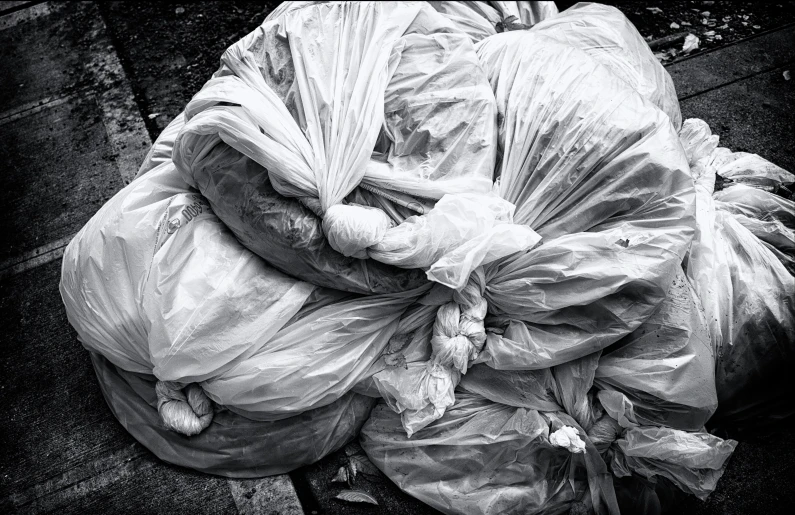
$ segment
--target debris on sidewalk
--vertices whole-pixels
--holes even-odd
[[[695,50],[699,48],[700,39],[696,36],[692,34],[688,34],[685,39],[682,49],[683,54],[688,54]]]

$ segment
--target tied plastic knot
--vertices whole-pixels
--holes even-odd
[[[469,282],[463,291],[454,295],[454,301],[442,305],[437,312],[431,343],[433,351],[433,362],[448,367],[454,367],[464,375],[467,371],[469,362],[477,357],[486,341],[486,334],[484,322],[488,306],[487,301],[481,296],[479,285]]]
[[[563,426],[549,436],[549,441],[553,446],[566,448],[570,452],[576,454],[585,452],[585,442],[580,437],[577,429],[571,426]]]
[[[368,257],[367,248],[381,242],[392,225],[391,219],[381,209],[351,204],[347,205],[336,204],[330,207],[324,214],[322,227],[331,247],[346,256],[364,259]]]
[[[183,388],[180,383],[165,381],[158,381],[156,385],[156,391],[158,402],[158,410],[160,417],[167,429],[189,436],[197,435],[211,424],[214,413],[212,403],[198,384],[192,382]]]

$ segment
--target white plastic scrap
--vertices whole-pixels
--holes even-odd
[[[698,37],[692,34],[688,34],[685,39],[682,50],[683,53],[687,54],[697,49],[699,46],[700,41]]]
[[[553,446],[566,448],[570,452],[576,454],[585,452],[585,443],[579,436],[578,430],[571,426],[563,426],[549,436],[549,441]]]

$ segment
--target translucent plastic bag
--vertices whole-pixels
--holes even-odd
[[[768,191],[740,184],[713,193],[717,209],[731,213],[737,221],[745,227],[770,248],[774,249],[776,254],[779,259],[791,273],[795,273],[795,269],[791,268],[791,264],[795,258],[795,201],[789,200]]]
[[[278,421],[255,421],[221,408],[217,408],[211,425],[198,435],[189,438],[164,428],[158,414],[154,376],[129,372],[116,367],[100,355],[91,353],[92,359],[102,392],[112,412],[129,433],[161,459],[167,462],[222,476],[242,478],[281,474],[315,462],[344,445],[356,436],[375,403],[374,399],[352,393],[347,394],[329,405]]]
[[[665,478],[682,490],[704,499],[713,491],[736,445],[735,441],[721,439],[704,432],[689,432],[663,427],[637,426],[630,402],[622,394],[613,393],[624,400],[626,412],[611,410],[587,430],[564,411],[545,411],[496,403],[472,393],[458,392],[455,405],[449,408],[441,418],[409,438],[404,435],[398,415],[384,404],[377,405],[362,430],[361,442],[371,461],[404,491],[446,513],[565,513],[578,510],[599,513],[619,513],[611,473],[617,477]],[[614,419],[604,424],[614,414],[625,423],[623,428]],[[491,374],[496,378],[511,372],[498,371]],[[493,386],[488,382],[480,382],[487,388]],[[609,397],[605,397],[608,407],[612,408]],[[609,468],[602,459],[609,457]],[[573,386],[565,380],[560,385]],[[490,391],[500,395],[496,387]]]
[[[498,168],[500,195],[516,205],[514,220],[531,225],[543,238],[542,245],[485,267],[485,295],[491,315],[490,325],[504,328],[502,334],[492,331],[479,360],[499,369],[544,368],[589,354],[612,343],[636,329],[662,301],[693,236],[694,192],[684,153],[666,116],[604,67],[579,50],[530,31],[499,34],[480,42],[477,50],[495,93],[501,119],[499,145],[503,156]]]
[[[687,274],[706,312],[712,343],[716,350],[716,379],[719,407],[710,423],[734,429],[758,428],[791,415],[795,410],[791,401],[795,391],[788,377],[793,365],[795,334],[795,279],[769,249],[731,214],[716,207],[717,202],[712,198],[716,174],[730,151],[717,148],[718,140],[702,120],[686,120],[680,136],[688,153],[697,188],[697,233],[687,259]]]
[[[733,152],[725,148],[717,148],[711,160],[716,173],[721,177],[736,183],[742,184],[773,193],[777,193],[783,186],[795,184],[795,175],[768,161],[758,155],[744,152]]]
[[[373,463],[404,491],[445,513],[489,514],[506,513],[566,513],[575,501],[594,508],[597,513],[618,513],[608,472],[597,450],[586,442],[585,452],[575,453],[552,444],[549,436],[564,426],[577,423],[564,414],[549,413],[497,404],[473,394],[459,393],[455,405],[439,420],[408,439],[402,429],[399,416],[384,404],[377,405],[361,432],[361,444]]]
[[[263,27],[226,51],[222,68],[186,106],[186,124],[175,141],[174,161],[188,182],[219,203],[222,196],[200,188],[212,183],[194,175],[211,148],[223,141],[267,169],[272,186],[284,196],[297,197],[323,219],[322,229],[331,247],[346,256],[374,259],[401,267],[427,269],[474,238],[481,238],[486,246],[497,244],[513,252],[527,248],[539,240],[530,229],[493,216],[487,224],[471,224],[472,217],[461,216],[460,205],[476,211],[481,204],[497,202],[490,192],[495,151],[494,102],[468,37],[455,31],[447,20],[425,4],[365,3],[320,4],[291,9],[265,23]],[[417,207],[420,213],[393,227],[395,220],[378,207],[343,204],[344,199],[359,185],[395,201],[408,195],[407,208]],[[263,53],[262,48],[274,32],[287,39],[293,67],[284,66],[294,80],[276,84],[264,78],[262,56],[283,53],[276,42]],[[463,267],[448,258],[444,277],[455,276],[446,284],[459,289],[478,262]],[[371,158],[382,127],[393,143],[382,159]],[[410,195],[440,200],[446,193],[457,197],[434,207],[428,214]],[[504,226],[498,235],[489,230],[498,222]],[[228,220],[229,225],[242,226],[240,220]],[[448,221],[453,221],[458,230],[448,230]],[[249,241],[257,228],[248,228]],[[241,212],[232,205],[227,213]],[[433,241],[433,248],[426,248],[425,241]]]
[[[322,228],[322,219],[295,199],[284,197],[275,190],[264,167],[229,146],[221,144],[212,148],[193,168],[197,186],[202,191],[215,212],[226,224],[244,246],[283,272],[316,285],[356,293],[387,293],[404,291],[419,287],[428,282],[425,273],[418,269],[403,269],[373,260],[364,260],[344,256],[330,247]]]
[[[547,18],[533,27],[532,31],[552,38],[560,42],[582,50],[617,76],[667,114],[676,131],[681,128],[682,120],[678,100],[672,79],[653,53],[646,42],[634,26],[618,8],[594,3],[579,3],[557,15]]]
[[[500,119],[499,147],[502,153],[499,188],[501,196],[517,206],[512,220],[527,224],[545,238],[538,247],[491,262],[470,277],[467,287],[473,299],[450,296],[438,299],[440,306],[449,300],[463,306],[477,306],[482,298],[487,305],[486,343],[478,342],[467,348],[472,363],[483,363],[500,370],[541,369],[571,361],[603,349],[639,327],[664,299],[693,235],[694,190],[684,153],[667,116],[585,53],[535,33],[518,31],[493,36],[478,44],[478,54],[496,95]],[[401,413],[408,434],[436,419],[454,402],[454,388],[467,366],[439,368],[434,356],[406,353],[406,367],[382,371],[374,378],[392,407]]]
[[[686,278],[683,271],[679,269],[666,298],[650,318],[629,335],[604,351],[595,374],[597,388],[619,390],[633,402],[636,420],[646,425],[659,425],[683,430],[696,431],[701,430],[718,406],[714,370],[715,359],[707,325],[699,300]]]
[[[184,184],[171,163],[164,163],[131,183],[108,202],[75,237],[65,252],[62,270],[61,291],[69,319],[85,347],[100,354],[125,371],[154,375],[163,382],[198,383],[212,400],[252,419],[276,420],[333,403],[378,369],[378,362],[405,309],[428,289],[424,288],[395,296],[377,296],[361,299],[292,279],[267,266],[263,261],[240,245],[199,196]]]

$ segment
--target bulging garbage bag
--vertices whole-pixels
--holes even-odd
[[[711,162],[717,173],[722,179],[728,179],[732,182],[742,184],[773,193],[784,192],[782,189],[795,183],[795,175],[757,155],[744,152],[733,152],[723,147],[715,149]]]
[[[683,149],[668,117],[606,68],[581,51],[536,33],[515,31],[490,37],[478,44],[478,54],[495,93],[500,121],[498,142],[502,157],[498,167],[500,195],[517,207],[512,220],[530,225],[544,239],[539,246],[491,262],[470,277],[468,287],[487,302],[486,339],[471,356],[475,362],[503,370],[546,368],[574,360],[604,348],[632,332],[651,315],[665,296],[692,238],[694,227],[694,188]],[[420,353],[404,367],[386,370],[374,377],[394,406],[400,411],[409,434],[436,418],[453,402],[453,390],[465,368],[455,371],[427,365]]]
[[[440,419],[408,439],[401,426],[400,417],[384,404],[377,405],[361,432],[361,444],[371,461],[404,491],[445,513],[565,513],[576,502],[595,507],[597,513],[618,513],[607,469],[594,445],[587,443],[584,452],[572,452],[567,447],[554,445],[549,438],[566,425],[574,430],[575,421],[564,414],[549,413],[497,404],[475,394],[459,393],[455,405]]]
[[[681,128],[682,120],[678,99],[672,79],[638,31],[620,10],[614,7],[593,3],[579,3],[557,15],[545,19],[533,27],[531,31],[539,33],[582,50],[617,76],[667,114],[676,131]]]
[[[501,335],[492,331],[481,359],[498,369],[543,368],[583,356],[617,341],[645,321],[664,298],[694,232],[694,191],[683,150],[667,117],[608,70],[581,51],[530,31],[505,33],[485,39],[477,50],[496,95],[500,117],[499,144],[503,159],[498,166],[500,195],[516,205],[515,221],[528,224],[543,237],[542,245],[486,266],[485,294],[494,323],[506,328]]]
[[[492,215],[488,224],[474,224],[462,213],[499,201],[490,192],[496,145],[494,97],[483,75],[471,42],[428,5],[369,2],[316,4],[287,10],[232,47],[222,57],[223,67],[186,106],[186,123],[175,140],[174,161],[187,182],[217,203],[230,202],[225,221],[253,240],[259,227],[246,226],[253,216],[241,220],[240,213],[257,209],[246,197],[224,196],[211,190],[216,183],[196,174],[209,168],[201,163],[215,145],[227,144],[266,168],[272,186],[283,195],[297,198],[322,219],[322,230],[332,248],[347,257],[372,258],[399,267],[427,269],[474,238],[481,238],[484,247],[499,246],[509,252],[524,250],[539,240],[530,228]],[[343,203],[358,185],[418,213],[404,221],[392,219],[379,207]],[[429,278],[460,289],[483,254],[475,249],[464,260],[447,258],[444,279],[432,273]],[[266,79],[266,57],[275,54],[279,63],[286,62],[285,38],[292,64],[283,64],[284,80]],[[389,144],[374,155],[379,138]],[[489,229],[498,222],[503,226],[498,235]],[[426,213],[424,198],[430,201],[431,209]],[[432,206],[446,195],[455,197]]]
[[[180,385],[199,384],[202,394],[226,409],[254,420],[279,420],[332,404],[347,394],[360,381],[378,370],[379,361],[405,310],[429,288],[424,287],[402,294],[362,298],[334,290],[323,289],[281,274],[239,244],[235,238],[215,216],[200,195],[185,184],[169,161],[142,175],[112,198],[84,227],[66,249],[62,268],[61,291],[70,322],[86,348],[103,356],[121,370],[155,376],[160,381]],[[180,400],[179,390],[176,397],[160,401]]]
[[[214,211],[225,223],[243,245],[281,271],[316,285],[357,293],[387,293],[404,291],[419,287],[428,282],[425,273],[418,269],[403,269],[376,261],[347,257],[330,247],[322,228],[322,219],[296,199],[285,197],[278,193],[271,183],[266,169],[228,145],[220,144],[209,150],[193,168],[195,180]]]
[[[692,119],[684,123],[681,136],[689,157],[697,191],[697,233],[687,259],[687,274],[705,310],[716,357],[716,382],[719,404],[717,412],[710,423],[732,429],[758,428],[791,415],[794,411],[791,399],[795,391],[787,376],[793,365],[795,336],[795,279],[771,251],[731,213],[717,208],[718,203],[712,197],[717,169],[725,160],[728,150],[717,148],[718,140],[704,121]]]
[[[216,408],[212,424],[199,434],[188,438],[164,427],[159,417],[155,392],[156,379],[153,375],[129,372],[115,366],[99,354],[90,353],[103,395],[114,415],[129,433],[161,459],[170,463],[228,477],[243,478],[282,474],[317,461],[355,438],[375,403],[375,399],[353,393],[348,393],[329,405],[276,421],[255,421],[222,408]]]
[[[613,486],[613,477],[665,478],[682,490],[704,499],[713,491],[736,445],[735,441],[721,439],[702,431],[688,432],[665,427],[637,425],[629,402],[629,411],[606,413],[587,430],[563,410],[543,410],[497,403],[476,394],[458,391],[455,403],[442,417],[409,438],[404,434],[399,416],[385,404],[377,405],[362,430],[360,441],[372,462],[403,490],[445,513],[566,513],[570,510],[600,513],[619,513]],[[623,427],[611,416],[615,413],[625,423]],[[494,377],[507,373],[500,370]],[[497,394],[499,387],[490,390]],[[599,411],[598,403],[592,409]]]

